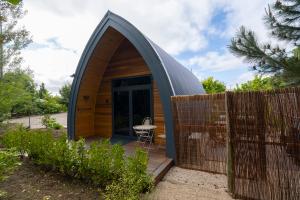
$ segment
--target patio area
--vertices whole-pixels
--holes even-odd
[[[142,144],[134,140],[129,140],[117,138],[112,138],[110,143],[114,144],[118,143],[122,145],[124,147],[125,153],[127,156],[135,154],[134,153],[136,148],[141,148],[148,152],[149,157],[148,166],[148,170],[149,174],[153,175],[156,184],[160,181],[173,165],[173,160],[169,158],[166,156],[165,147],[160,145],[154,144],[152,144],[150,149],[145,148]],[[103,139],[100,137],[89,137],[91,138],[86,138],[86,142],[88,146],[91,142]]]

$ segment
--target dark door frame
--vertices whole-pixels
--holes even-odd
[[[154,122],[154,114],[153,109],[154,111],[153,98],[152,77],[150,76],[134,76],[132,77],[127,77],[123,78],[113,79],[111,83],[112,87],[112,97],[111,95],[112,101],[112,136],[115,135],[115,124],[114,119],[115,121],[115,116],[114,110],[115,112],[114,97],[114,92],[123,91],[128,91],[129,93],[129,135],[123,137],[135,138],[135,136],[133,136],[132,126],[133,124],[133,112],[132,97],[132,93],[133,91],[142,90],[148,90],[150,93],[150,116],[153,122]],[[113,86],[113,82],[117,80],[124,79],[138,78],[139,77],[148,77],[152,78],[149,80],[151,80],[149,84],[134,85],[130,86],[125,86],[115,87]]]

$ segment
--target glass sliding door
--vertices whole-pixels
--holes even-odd
[[[150,77],[137,77],[139,78],[121,79],[113,81],[113,134],[131,137],[135,137],[136,136],[132,128],[135,124],[136,125],[142,124],[143,118],[152,116],[152,104],[151,85],[151,81]]]
[[[133,126],[142,124],[144,118],[147,117],[151,117],[151,97],[150,90],[148,89],[145,89],[141,90],[133,90],[132,93],[132,115],[133,119],[132,120]]]
[[[130,130],[129,124],[130,126],[129,111],[129,91],[115,91],[113,95],[114,95],[114,132],[117,134],[124,135],[128,135],[128,134]]]

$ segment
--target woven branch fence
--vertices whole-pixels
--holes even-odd
[[[223,94],[188,96],[172,97],[174,120],[174,134],[177,153],[177,164],[182,167],[226,174],[227,172],[228,184],[229,189],[235,197],[250,199],[261,199],[272,200],[291,199],[293,200],[300,199],[300,88],[289,88],[265,92],[227,92]]]
[[[226,123],[225,102],[224,104],[225,94],[216,94],[214,95],[179,96],[172,97],[175,129],[174,133],[177,156],[177,164],[182,167],[186,168],[218,173],[226,174]]]

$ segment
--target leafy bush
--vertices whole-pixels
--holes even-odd
[[[152,179],[147,173],[148,154],[141,150],[137,150],[134,156],[126,157],[122,146],[118,145],[111,145],[108,140],[91,143],[90,148],[86,148],[84,138],[77,141],[68,141],[65,134],[56,140],[49,131],[40,131],[27,130],[20,127],[16,129],[8,131],[4,136],[2,141],[5,146],[9,148],[15,148],[23,155],[28,154],[28,157],[38,164],[47,168],[58,171],[65,175],[84,180],[104,188],[107,193],[106,196],[107,199],[138,199],[141,192],[145,192],[151,189],[152,183]]]
[[[44,115],[42,118],[42,125],[46,127],[46,128],[57,129],[61,129],[63,126],[57,122],[55,118],[54,118],[49,115]]]
[[[0,181],[3,181],[7,176],[10,173],[20,164],[19,160],[18,155],[14,150],[1,150],[0,153]]]
[[[21,125],[13,129],[8,129],[2,138],[2,139],[1,143],[7,148],[12,148],[16,150],[20,155],[24,155],[26,151],[28,143],[29,143],[28,138],[28,131]]]
[[[44,99],[38,99],[40,100],[36,102],[36,106],[39,110],[40,113],[45,114],[49,114],[63,112],[67,110],[66,106],[63,105],[59,103],[59,98],[57,97],[48,96]]]
[[[1,181],[5,180],[12,171],[15,170],[16,167],[20,165],[18,154],[17,152],[12,149],[10,150],[0,150],[0,181]],[[4,198],[5,197],[7,193],[4,191],[0,190],[0,199]]]
[[[114,180],[111,184],[106,187],[106,199],[112,200],[116,199],[125,200],[136,200],[140,199],[139,196],[141,192],[145,192],[151,190],[152,186],[153,186],[153,182],[151,178],[147,173],[147,169],[148,157],[146,153],[142,150],[138,149],[133,157],[128,157],[127,164],[125,170],[121,175],[120,179]]]

